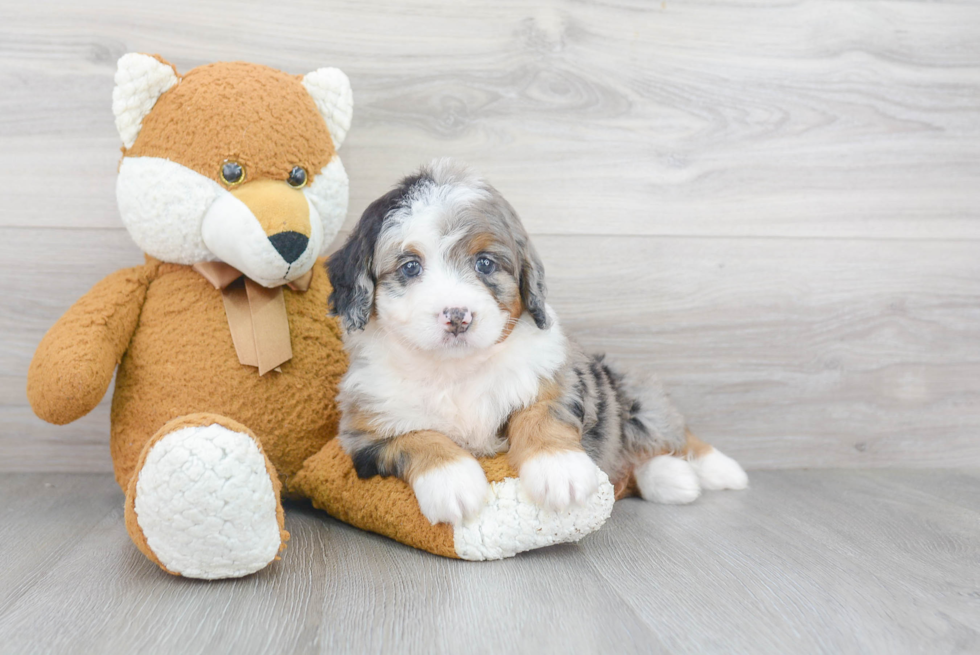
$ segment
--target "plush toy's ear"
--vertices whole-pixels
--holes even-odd
[[[319,112],[324,118],[334,142],[335,149],[340,148],[350,127],[353,108],[353,102],[351,86],[348,77],[343,72],[335,68],[321,68],[304,76],[302,82],[304,86],[312,97]]]
[[[119,59],[114,80],[116,85],[113,91],[113,110],[117,130],[124,145],[127,149],[132,147],[141,129],[143,119],[151,111],[159,96],[177,84],[179,79],[173,66],[154,56],[130,52]]]

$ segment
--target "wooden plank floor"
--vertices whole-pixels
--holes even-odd
[[[667,507],[631,500],[619,503],[605,527],[579,544],[557,547],[494,563],[466,563],[434,557],[348,527],[304,506],[289,506],[286,523],[293,536],[283,561],[247,579],[206,583],[167,576],[143,558],[130,543],[123,527],[121,494],[108,474],[7,474],[0,478],[0,497],[6,499],[0,531],[0,652],[117,653],[497,652],[626,653],[980,653],[980,470],[756,471],[749,492],[710,493],[690,507]]]

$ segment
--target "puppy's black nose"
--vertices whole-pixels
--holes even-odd
[[[459,335],[467,330],[472,321],[472,313],[466,308],[452,307],[454,308],[445,308],[440,316],[440,320],[447,331],[455,335]]]
[[[309,242],[309,238],[301,233],[293,231],[284,231],[269,237],[270,242],[287,263],[291,264],[298,260],[305,251]]]

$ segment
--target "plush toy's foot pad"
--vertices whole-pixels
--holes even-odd
[[[581,506],[573,506],[561,512],[549,511],[538,506],[526,495],[516,472],[509,466],[505,455],[478,460],[492,488],[486,506],[471,521],[455,526],[444,523],[433,525],[424,517],[411,487],[397,478],[376,476],[368,479],[358,479],[352,461],[334,439],[305,463],[301,471],[291,478],[290,485],[293,492],[310,498],[314,506],[351,525],[387,536],[408,545],[443,556],[471,560],[503,559],[524,551],[556,544],[576,541],[599,528],[611,514],[614,501],[614,491],[605,474],[595,467],[598,491]]]
[[[256,441],[247,430],[238,431],[217,423],[181,427],[158,436],[148,444],[127,504],[127,516],[131,507],[138,529],[129,526],[137,545],[167,571],[187,577],[207,579],[240,577],[262,569],[275,559],[288,535],[282,529],[282,512],[275,474]]]
[[[572,505],[563,511],[554,511],[541,507],[528,497],[519,479],[512,477],[491,483],[491,496],[487,504],[473,520],[454,527],[454,541],[457,557],[467,560],[495,560],[513,556],[518,553],[559,543],[574,542],[599,529],[611,513],[614,501],[614,490],[605,474],[595,466],[597,492],[591,495],[583,505]]]

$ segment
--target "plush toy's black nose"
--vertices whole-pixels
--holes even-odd
[[[305,251],[309,242],[309,238],[301,233],[293,231],[287,231],[270,236],[269,240],[286,262],[290,264],[294,263]]]

